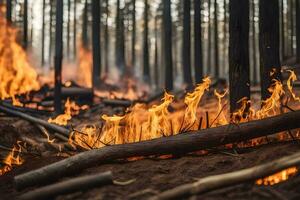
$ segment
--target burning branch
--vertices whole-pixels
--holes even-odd
[[[145,156],[171,154],[179,154],[216,147],[222,145],[240,142],[273,134],[278,132],[300,128],[299,119],[300,121],[300,111],[286,113],[281,115],[259,120],[242,123],[237,126],[232,126],[231,124],[177,135],[168,137],[164,137],[151,140],[127,144],[106,146],[102,148],[83,152],[72,157],[66,159],[15,177],[14,179],[16,187],[20,189],[53,181],[58,179],[64,176],[71,175],[94,165],[116,159],[123,159],[135,156]]]

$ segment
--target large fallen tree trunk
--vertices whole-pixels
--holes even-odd
[[[81,153],[66,159],[32,171],[19,175],[14,178],[15,186],[20,189],[30,186],[47,183],[58,179],[64,176],[71,175],[94,165],[109,161],[115,159],[119,159],[137,156],[143,156],[167,154],[180,154],[193,151],[210,148],[231,143],[239,142],[276,133],[282,131],[300,128],[300,111],[286,113],[281,115],[260,120],[243,123],[236,125],[231,124],[188,133],[181,134],[174,136],[166,137],[134,143],[119,145],[114,145],[88,151]]]
[[[64,136],[69,137],[69,132],[71,131],[65,128],[54,124],[52,124],[46,121],[32,116],[16,110],[14,110],[10,108],[6,107],[2,105],[0,105],[0,112],[3,112],[9,115],[10,115],[14,116],[19,117],[30,122],[44,126],[46,128],[54,131],[64,135]]]
[[[182,199],[191,196],[208,192],[213,190],[222,188],[249,181],[253,181],[271,175],[275,173],[293,166],[300,165],[300,152],[299,152],[292,155],[281,158],[268,163],[237,171],[229,173],[222,174],[205,177],[195,182],[182,185],[166,191],[159,194],[149,199],[152,200],[159,200]]]
[[[92,189],[93,187],[97,187],[113,183],[111,170],[110,171],[102,173],[93,175],[88,175],[80,177],[78,177],[68,180],[57,183],[39,188],[28,192],[18,197],[18,199],[25,200],[36,200],[41,199],[39,200],[47,199],[51,198],[52,199],[59,195],[66,194],[78,191],[84,191],[82,190]]]

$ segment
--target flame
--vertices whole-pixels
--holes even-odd
[[[2,27],[0,30],[0,67],[0,99],[12,98],[14,105],[23,105],[14,96],[22,94],[27,93],[33,90],[39,90],[40,86],[37,80],[38,75],[34,69],[29,63],[26,53],[22,47],[17,43],[17,36],[18,32],[17,29],[9,25],[5,19],[0,15],[0,26]]]
[[[272,185],[277,184],[281,182],[285,181],[292,176],[294,176],[298,171],[299,170],[295,167],[290,167],[290,168],[283,170],[277,173],[267,177],[260,179],[256,180],[255,184],[256,183],[258,185]]]
[[[17,148],[15,145],[13,148],[6,158],[2,161],[5,166],[1,168],[0,169],[0,175],[2,175],[12,170],[14,164],[15,165],[20,165],[25,161],[20,157],[21,149],[20,141],[17,142]]]
[[[69,98],[68,98],[65,104],[65,109],[64,114],[59,115],[55,118],[54,119],[50,118],[48,120],[49,123],[54,123],[60,125],[66,126],[69,120],[71,120],[72,116],[77,115],[78,115],[80,110],[83,110],[87,108],[87,106],[85,105],[81,107],[77,105],[74,101],[70,101]]]
[[[287,85],[288,89],[292,96],[295,101],[300,101],[300,97],[296,97],[296,95],[293,91],[292,81],[293,82],[297,80],[297,77],[294,71],[290,70],[286,70],[290,73],[290,75],[287,81]]]

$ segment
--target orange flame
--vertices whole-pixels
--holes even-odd
[[[75,115],[79,114],[79,111],[87,108],[87,106],[85,105],[81,107],[77,105],[74,101],[70,101],[69,98],[68,98],[65,104],[65,109],[64,114],[59,115],[55,118],[54,119],[50,118],[48,120],[49,123],[54,123],[59,125],[63,125],[63,126],[67,125],[68,121],[71,120],[73,115]]]
[[[283,170],[277,173],[267,177],[260,179],[256,180],[255,184],[256,183],[258,185],[272,185],[277,184],[281,182],[286,181],[289,177],[293,176],[297,173],[298,169],[295,167],[290,167],[290,168]]]
[[[12,98],[14,105],[22,105],[15,97],[17,95],[27,93],[33,90],[39,90],[40,86],[37,80],[37,74],[33,67],[29,64],[26,53],[22,47],[17,43],[17,30],[9,25],[4,18],[0,16],[0,26],[2,27],[0,30],[0,53],[1,51],[0,60],[0,99]]]
[[[14,146],[13,148],[6,158],[2,161],[5,166],[1,168],[0,169],[0,175],[2,175],[12,170],[14,164],[15,165],[20,165],[25,161],[20,157],[21,149],[20,141],[18,141],[17,144],[18,147]]]

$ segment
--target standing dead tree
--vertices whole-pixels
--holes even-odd
[[[94,90],[94,87],[100,82],[101,72],[101,52],[100,29],[100,15],[101,17],[100,10],[100,1],[98,0],[92,0],[92,36],[93,40],[92,44],[93,54],[93,82],[92,80],[93,86],[92,86]]]

